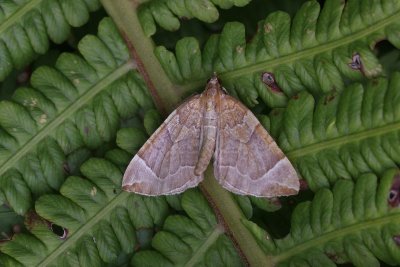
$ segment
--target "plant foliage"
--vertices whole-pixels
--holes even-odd
[[[79,266],[100,266],[106,263],[115,263],[135,250],[148,247],[150,240],[152,247],[158,250],[140,250],[132,259],[133,266],[171,266],[200,263],[224,266],[241,266],[240,261],[231,242],[223,233],[223,228],[217,224],[215,216],[202,195],[196,190],[186,192],[180,200],[176,197],[171,197],[167,200],[163,197],[143,197],[121,191],[120,187],[123,169],[130,156],[122,150],[113,150],[105,154],[106,159],[91,158],[80,167],[84,177],[72,176],[68,177],[60,189],[60,194],[51,194],[40,197],[35,205],[36,212],[44,219],[36,219],[30,223],[30,233],[17,235],[13,242],[7,242],[1,250],[8,255],[0,258],[4,265],[24,264],[28,265]],[[171,215],[164,221],[169,211],[168,202],[176,203],[189,216],[179,215]],[[51,231],[53,223],[62,226],[66,237],[60,237]],[[163,231],[158,232],[151,240],[152,232],[163,224]]]
[[[163,230],[157,233],[152,240],[152,246],[155,250],[146,250],[137,252],[132,259],[132,266],[191,266],[195,265],[206,266],[242,266],[241,261],[236,252],[230,240],[223,233],[224,231],[222,226],[217,224],[216,218],[203,196],[197,190],[190,190],[182,195],[181,205],[183,210],[188,216],[178,215],[172,215],[167,218],[163,226]]]
[[[399,170],[387,170],[378,181],[378,177],[371,174],[366,174],[359,177],[356,183],[348,180],[342,180],[337,182],[332,190],[324,189],[319,190],[312,201],[307,201],[298,205],[292,215],[290,232],[284,239],[266,239],[264,231],[253,223],[246,222],[247,227],[251,230],[266,253],[273,255],[271,260],[278,266],[335,266],[339,264],[351,262],[356,266],[380,266],[378,259],[392,265],[400,265],[399,244],[396,240],[400,232],[400,206],[393,200],[398,197],[398,184],[400,180]]]
[[[127,48],[110,19],[105,18],[100,24],[98,36],[88,35],[78,44],[82,56],[70,53],[63,53],[58,59],[54,68],[45,66],[39,68],[31,76],[31,86],[17,89],[11,100],[0,102],[0,202],[6,202],[22,215],[32,204],[32,199],[51,191],[58,190],[67,174],[75,167],[76,163],[84,161],[89,155],[89,149],[95,149],[115,139],[116,131],[120,125],[120,121],[134,116],[142,108],[148,109],[152,107],[152,102],[140,77],[135,73],[130,71],[133,67]]]
[[[382,71],[382,67],[371,50],[376,42],[387,38],[393,45],[400,47],[398,14],[400,10],[400,3],[396,1],[371,1],[367,3],[358,0],[344,1],[331,0],[326,2],[323,8],[315,1],[307,1],[291,20],[288,14],[280,11],[272,13],[264,20],[259,23],[257,33],[246,43],[245,26],[237,22],[227,23],[220,34],[211,36],[202,49],[194,37],[186,37],[177,42],[174,54],[161,46],[156,48],[156,53],[168,76],[173,80],[190,88],[197,84],[197,80],[206,80],[214,71],[218,73],[231,92],[238,95],[247,105],[252,106],[258,103],[258,98],[271,107],[281,107],[286,105],[288,98],[304,90],[316,95],[333,90],[342,91],[347,79],[360,80],[363,76],[372,77],[379,75]],[[279,90],[274,90],[262,81],[263,72],[272,73]],[[349,66],[358,56],[362,60],[356,69]]]
[[[156,23],[166,30],[173,31],[179,29],[180,25],[179,19],[187,19],[196,18],[201,21],[209,23],[214,22],[218,19],[219,13],[217,6],[221,8],[227,9],[233,6],[244,6],[250,2],[250,0],[204,0],[200,1],[180,0],[163,0],[159,1],[151,1],[140,6],[138,13],[141,24],[146,35],[150,36],[156,33]]]
[[[262,261],[255,266],[318,266],[351,263],[357,266],[377,266],[382,262],[392,265],[400,265],[400,173],[397,168],[400,163],[400,104],[398,61],[395,56],[400,46],[400,1],[327,0],[322,7],[317,1],[306,1],[292,17],[282,11],[266,14],[256,29],[245,30],[244,25],[236,21],[226,22],[220,34],[212,34],[202,48],[195,36],[179,39],[174,52],[155,44],[149,37],[156,33],[156,24],[167,30],[177,30],[185,18],[195,18],[205,23],[216,21],[222,8],[246,6],[249,0],[163,0],[157,1],[101,0],[110,17],[101,21],[96,35],[87,34],[79,43],[77,53],[63,52],[53,66],[42,66],[32,73],[29,86],[18,88],[11,98],[0,102],[0,204],[6,204],[24,217],[26,227],[9,241],[0,244],[0,266],[239,266]],[[220,188],[212,188],[206,178],[201,190],[192,189],[180,195],[163,197],[145,197],[121,191],[121,176],[132,156],[162,122],[159,111],[174,106],[181,97],[201,87],[215,70],[228,90],[251,108],[295,166],[304,183],[302,188],[311,190],[283,201],[231,195]],[[87,21],[89,13],[99,7],[97,0],[30,0],[0,2],[0,80],[13,69],[25,66],[35,55],[48,51],[49,40],[59,43],[67,38],[70,26],[79,26]],[[281,215],[292,220],[284,238],[271,236],[270,220]],[[392,53],[383,56],[377,42],[382,40]],[[248,255],[260,256],[255,262]],[[246,36],[246,32],[256,32],[254,36]],[[304,199],[314,194],[312,202]],[[380,63],[391,62],[389,67]],[[296,206],[291,214],[290,205]]]
[[[88,21],[89,17],[89,12],[97,10],[99,6],[98,0],[65,0],[61,1],[55,0],[48,0],[18,1],[13,0],[1,2],[0,7],[0,82],[15,68],[19,69],[26,66],[38,54],[44,54],[48,49],[50,44],[49,39],[56,43],[60,43],[64,41],[68,38],[71,27],[79,27]]]
[[[309,186],[313,190],[323,187],[330,187],[339,179],[354,179],[363,173],[370,172],[380,174],[389,167],[396,167],[400,162],[400,148],[399,144],[400,124],[400,93],[398,89],[400,85],[400,73],[394,73],[389,80],[385,78],[374,79],[364,86],[358,83],[348,86],[340,95],[336,92],[328,94],[316,101],[310,94],[303,92],[289,101],[287,108],[272,111],[270,118],[271,132],[277,139],[280,147],[284,150],[289,158],[296,166],[302,177],[307,180]]]

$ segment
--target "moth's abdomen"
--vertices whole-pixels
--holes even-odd
[[[203,122],[204,122],[202,129],[202,140],[200,148],[199,158],[194,171],[195,175],[199,175],[205,171],[214,153],[215,149],[216,138],[217,132],[217,114],[214,108],[210,110],[206,110],[204,114],[204,118]]]

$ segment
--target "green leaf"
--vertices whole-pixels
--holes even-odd
[[[49,49],[49,39],[56,43],[61,43],[67,39],[70,33],[70,27],[80,27],[87,22],[89,18],[89,12],[97,10],[100,6],[98,0],[78,1],[80,0],[66,0],[61,2],[54,0],[45,0],[43,1],[9,1],[0,4],[0,8],[2,11],[0,18],[0,59],[0,80],[4,80],[14,67],[20,69],[24,67],[38,54],[43,54]]]
[[[233,6],[244,6],[250,2],[250,0],[243,0],[239,1],[231,0],[218,1],[214,0],[213,1],[207,0],[192,1],[188,0],[163,0],[159,1],[150,1],[141,5],[138,11],[138,15],[141,24],[146,35],[149,37],[156,33],[156,29],[155,22],[165,30],[172,31],[179,29],[180,25],[179,19],[183,18],[188,19],[195,18],[201,21],[209,23],[215,22],[219,17],[219,13],[216,5],[222,8],[227,9]]]
[[[250,197],[250,200],[252,204],[253,204],[260,209],[269,212],[271,212],[279,210],[282,206],[278,198],[271,198],[273,199],[266,198]]]
[[[205,199],[197,190],[188,190],[183,195],[181,205],[188,216],[178,215],[172,215],[167,218],[165,222],[162,230],[155,235],[152,241],[152,247],[156,250],[149,250],[141,251],[135,254],[132,259],[132,263],[136,266],[179,266],[183,265],[190,266],[196,265],[231,266],[242,266],[241,262],[233,247],[232,243],[223,233],[222,226],[217,224],[215,216],[212,212]]]
[[[8,208],[7,206],[3,205],[4,206],[0,206],[0,242],[5,242],[13,236],[15,232],[16,232],[20,229],[23,224],[23,219],[25,219],[21,216],[20,216]]]
[[[248,263],[257,266],[332,266],[349,263],[356,265],[398,264],[398,171],[392,170],[391,182],[382,187],[375,176],[386,178],[385,169],[399,165],[398,132],[398,94],[399,74],[394,73],[397,61],[397,53],[399,4],[395,1],[327,0],[322,9],[316,1],[306,1],[300,9],[289,1],[255,2],[246,9],[234,8],[226,12],[219,9],[248,4],[246,0],[212,0],[202,1],[168,0],[135,2],[104,0],[102,4],[118,26],[105,19],[99,25],[98,34],[87,27],[76,30],[62,46],[56,46],[57,63],[49,62],[33,72],[28,85],[24,76],[31,75],[29,67],[17,80],[24,85],[11,96],[7,83],[2,84],[4,102],[0,105],[0,161],[0,202],[10,206],[19,214],[25,214],[26,230],[1,245],[0,266],[127,266],[236,266]],[[207,198],[195,189],[181,195],[155,198],[141,197],[121,191],[121,177],[132,155],[162,122],[162,117],[184,97],[201,87],[215,70],[229,92],[249,106],[295,165],[302,179],[302,191],[308,186],[311,190],[283,201],[231,195],[225,190],[211,185],[206,178],[202,186]],[[36,55],[47,51],[49,34],[60,40],[69,34],[70,27],[87,21],[88,11],[99,7],[98,0],[34,0],[2,3],[0,8],[0,58],[5,66],[23,65]],[[290,216],[291,205],[300,202],[293,215],[291,232],[286,238],[278,239],[287,224],[271,225]],[[206,22],[190,21],[177,33],[158,32],[154,39],[145,38],[157,32],[156,25],[175,31],[186,18],[196,18]],[[174,52],[153,45],[168,39],[168,45],[182,36],[189,36],[178,41]],[[75,47],[75,37],[85,33],[76,53],[65,53],[64,46]],[[144,79],[154,97],[158,112],[150,99]],[[105,14],[101,10],[94,15],[91,25]],[[1,34],[14,21],[21,21],[19,25]],[[46,8],[36,10],[29,9],[41,2]],[[255,26],[254,17],[267,16]],[[201,46],[205,34],[212,34],[207,42]],[[383,74],[381,64],[387,69],[386,76],[375,80]],[[283,9],[291,14],[280,11],[270,13],[271,9]],[[228,21],[220,34],[214,34]],[[222,14],[215,24],[208,24]],[[135,71],[137,65],[143,78]],[[236,13],[247,13],[239,18]],[[389,63],[382,56],[392,59]],[[35,209],[28,213],[35,202]],[[314,201],[308,201],[314,193]]]
[[[2,247],[2,251],[13,258],[18,262],[25,265],[40,264],[45,265],[49,264],[58,266],[72,257],[79,261],[81,265],[85,262],[89,265],[115,262],[122,253],[131,254],[137,246],[142,246],[152,238],[150,234],[144,240],[143,230],[153,228],[162,224],[168,212],[168,207],[164,198],[144,197],[120,191],[122,174],[119,167],[105,159],[91,158],[80,167],[83,177],[71,176],[64,182],[60,190],[60,194],[48,194],[41,197],[36,201],[35,207],[36,211],[43,219],[36,219],[29,226],[30,232],[16,235],[13,241],[8,242]],[[67,238],[60,238],[55,232],[51,231],[52,223],[63,227]]]
[[[378,179],[375,175],[367,174],[360,176],[356,183],[346,180],[341,180],[336,183],[332,190],[324,189],[319,190],[312,201],[303,202],[296,207],[292,216],[290,233],[283,239],[268,240],[264,238],[265,231],[247,220],[245,224],[266,252],[273,255],[271,260],[280,266],[304,265],[309,266],[335,266],[341,263],[352,263],[357,266],[365,265],[370,266],[380,266],[379,259],[391,265],[396,265],[400,263],[400,248],[393,238],[399,233],[400,207],[391,207],[390,200],[391,189],[399,175],[398,170],[387,170],[382,176],[378,184]]]
[[[129,128],[124,128],[120,130],[119,130],[117,134],[117,138],[116,142],[119,147],[133,154],[135,152],[136,152],[147,139],[148,136],[139,129]]]
[[[179,21],[171,12],[167,7],[165,1],[157,1],[152,3],[149,7],[149,8],[153,17],[156,22],[164,28],[170,31],[173,31],[178,29],[180,25],[179,26]]]
[[[132,258],[132,262],[131,262],[133,266],[153,267],[170,267],[174,266],[171,262],[162,255],[159,253],[155,251],[140,251]]]
[[[58,59],[55,67],[43,66],[32,73],[31,86],[17,89],[10,100],[0,102],[0,182],[0,203],[8,202],[18,213],[23,214],[32,206],[31,195],[36,198],[43,194],[59,189],[68,173],[78,173],[79,163],[88,158],[89,149],[96,149],[115,139],[117,130],[123,120],[136,117],[140,110],[152,109],[153,105],[143,81],[138,74],[132,71],[133,65],[129,57],[128,49],[109,18],[105,18],[100,22],[97,36],[87,35],[78,45],[82,56],[64,52]],[[143,137],[137,141],[137,147],[144,142]]]
[[[339,179],[353,179],[366,172],[373,172],[379,175],[387,168],[394,167],[400,163],[400,152],[397,148],[399,128],[400,112],[398,103],[400,95],[397,89],[400,82],[400,74],[395,72],[389,80],[382,78],[376,79],[363,86],[359,84],[353,84],[347,87],[341,94],[335,93],[328,94],[315,101],[312,96],[304,92],[291,99],[281,117],[270,116],[271,124],[280,124],[277,138],[279,145],[297,168],[301,176],[306,179],[310,188],[316,190],[321,187],[328,187],[332,185]]]
[[[250,198],[246,196],[236,195],[233,196],[244,214],[246,218],[251,218],[253,214],[253,207],[252,207]]]
[[[2,251],[9,256],[0,257],[4,262],[11,257],[16,261],[22,264],[56,265],[63,264],[67,261],[71,262],[74,258],[82,264],[114,263],[122,253],[131,254],[137,246],[145,248],[150,239],[152,248],[156,250],[141,250],[133,255],[132,262],[139,266],[147,266],[151,264],[204,264],[208,265],[215,264],[222,266],[242,266],[231,241],[225,236],[222,226],[218,224],[215,216],[202,195],[196,190],[190,190],[184,193],[180,204],[187,215],[172,215],[166,218],[168,211],[168,207],[165,198],[145,197],[119,191],[122,175],[118,167],[109,161],[103,159],[91,158],[82,165],[81,171],[84,177],[71,176],[65,181],[60,190],[60,195],[50,194],[40,197],[36,203],[35,209],[40,216],[44,218],[34,217],[29,227],[31,232],[16,235],[13,241],[8,242],[2,247]],[[67,238],[60,238],[56,233],[51,231],[53,223],[62,227]],[[144,233],[162,225],[162,229],[152,238]]]
[[[265,20],[259,22],[257,33],[246,43],[244,25],[238,22],[226,23],[220,35],[212,35],[202,49],[198,50],[199,44],[191,37],[185,37],[178,41],[175,48],[175,55],[161,46],[156,48],[156,54],[170,79],[180,84],[189,92],[198,86],[200,81],[206,81],[215,70],[227,88],[249,106],[257,105],[259,98],[270,107],[285,107],[288,99],[301,91],[307,91],[317,96],[333,90],[338,91],[344,90],[347,79],[360,80],[365,77],[370,78],[378,76],[382,73],[382,68],[376,56],[371,50],[378,41],[385,39],[397,45],[397,19],[400,8],[399,2],[390,0],[383,3],[375,1],[366,3],[359,1],[342,2],[334,0],[326,1],[322,9],[317,1],[307,1],[297,12],[292,21],[288,14],[280,11],[269,14]],[[267,72],[273,74],[273,86],[263,82],[262,75]],[[360,60],[359,64],[351,67],[356,58]]]

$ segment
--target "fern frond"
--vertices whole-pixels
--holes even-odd
[[[175,54],[162,47],[156,47],[156,54],[169,77],[189,91],[195,89],[215,71],[219,74],[226,88],[233,91],[249,106],[254,106],[260,97],[269,107],[285,107],[288,98],[304,90],[316,95],[333,90],[342,91],[347,80],[361,80],[363,76],[374,77],[382,73],[382,68],[372,50],[375,43],[383,39],[389,40],[393,45],[400,47],[400,39],[398,38],[400,2],[393,0],[368,2],[357,0],[342,1],[336,0],[327,0],[322,10],[316,1],[307,1],[291,20],[288,14],[283,12],[274,12],[258,24],[258,31],[247,44],[244,25],[237,22],[227,23],[220,34],[211,36],[202,50],[195,38],[189,37],[181,39],[176,45]]]
[[[31,76],[31,87],[18,88],[10,101],[0,101],[0,201],[9,203],[18,213],[23,214],[31,205],[31,199],[59,188],[70,169],[69,163],[78,162],[87,159],[88,149],[95,149],[107,142],[115,140],[116,131],[119,127],[121,119],[125,119],[135,116],[140,109],[149,109],[153,107],[151,99],[140,76],[136,73],[131,71],[134,67],[127,48],[114,25],[108,17],[100,22],[98,36],[88,35],[80,41],[78,47],[83,57],[69,53],[64,53],[58,58],[55,68],[44,66],[36,70]]]
[[[150,1],[140,5],[138,12],[138,16],[144,32],[149,37],[156,33],[156,23],[163,28],[169,31],[174,31],[180,28],[180,19],[187,19],[196,18],[204,22],[210,23],[214,22],[218,19],[219,15],[217,8],[218,5],[221,8],[227,9],[233,6],[244,6],[250,2],[250,0],[231,0],[217,1],[203,0],[199,1],[177,0],[163,0],[159,1]]]
[[[100,6],[98,0],[86,0],[82,1],[76,0],[67,0],[63,1],[51,0],[35,0],[31,1],[3,1],[0,5],[0,82],[9,74],[13,68],[21,68],[28,64],[37,54],[43,54],[48,50],[49,44],[49,39],[56,43],[60,43],[66,40],[70,32],[70,28],[80,26],[87,22],[89,18],[89,12],[97,10]]]
[[[217,224],[216,218],[204,197],[196,190],[189,190],[182,195],[181,206],[188,216],[180,215],[172,215],[167,218],[161,231],[156,234],[152,240],[152,246],[154,250],[145,250],[137,252],[132,259],[132,266],[233,266],[242,266],[241,261],[236,252],[231,241],[224,234],[222,226]]]
[[[16,235],[11,242],[7,242],[1,249],[4,254],[0,258],[7,267],[10,263],[28,265],[52,265],[59,266],[67,263],[73,266],[99,266],[103,263],[112,263],[123,254],[130,254],[136,249],[142,249],[132,257],[132,263],[136,266],[167,266],[173,264],[212,262],[227,266],[240,266],[240,260],[231,242],[224,234],[223,228],[217,224],[216,218],[204,197],[196,190],[187,191],[181,198],[170,196],[168,202],[178,201],[186,215],[172,215],[165,219],[169,211],[166,199],[162,197],[143,197],[120,190],[122,170],[131,157],[123,150],[112,150],[105,155],[110,160],[94,158],[88,160],[80,167],[84,177],[70,176],[61,187],[59,195],[50,194],[39,197],[35,206],[37,213],[45,219],[36,218],[29,226],[30,233]],[[51,231],[52,223],[64,227],[66,237],[61,238]],[[155,227],[160,227],[163,223],[163,229],[152,238]],[[150,243],[155,250],[146,249]]]
[[[155,227],[161,225],[168,212],[167,202],[162,198],[146,198],[120,190],[122,170],[130,158],[128,154],[120,150],[112,150],[104,156],[112,160],[92,158],[85,162],[81,167],[81,171],[84,177],[72,176],[66,179],[60,190],[60,195],[51,194],[42,196],[38,199],[35,205],[36,212],[45,219],[36,217],[26,226],[30,229],[30,233],[19,234],[0,248],[6,255],[1,259],[16,262],[27,266],[38,265],[49,265],[60,266],[64,264],[71,266],[98,266],[115,261],[122,254],[131,254],[136,247],[147,246]],[[61,238],[51,230],[53,223],[63,227],[66,236]]]
[[[267,254],[273,254],[271,258],[277,266],[337,266],[333,263],[341,264],[349,262],[357,266],[380,266],[379,260],[391,265],[400,265],[400,247],[395,238],[400,233],[400,207],[391,205],[394,196],[399,194],[397,185],[400,180],[399,170],[388,170],[382,176],[378,184],[378,179],[375,175],[367,174],[360,176],[355,183],[347,180],[338,181],[332,191],[325,189],[319,190],[312,201],[303,202],[294,210],[291,221],[291,231],[284,239],[265,239],[265,232],[254,223],[248,221],[244,223],[258,240],[259,244]]]
[[[333,185],[339,179],[350,179],[355,178],[366,172],[381,174],[383,170],[395,166],[400,163],[400,148],[399,144],[400,124],[400,93],[398,89],[400,85],[400,73],[394,73],[390,79],[382,78],[372,80],[367,85],[355,84],[349,86],[341,93],[332,93],[325,96],[316,101],[310,94],[304,92],[290,100],[286,109],[272,111],[270,118],[272,135],[278,139],[279,146],[283,149],[288,157],[295,165],[303,178],[307,180],[309,186],[312,190]]]

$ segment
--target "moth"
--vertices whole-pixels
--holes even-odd
[[[208,82],[205,90],[202,94],[191,97],[174,111],[169,116],[135,155],[128,166],[123,177],[122,186],[124,190],[150,196],[176,194],[198,185],[203,179],[203,174],[212,158],[215,177],[224,188],[236,194],[263,197],[273,197],[297,194],[299,190],[299,179],[293,166],[268,133],[249,109],[236,99],[228,95],[226,91],[221,85],[215,74]]]

